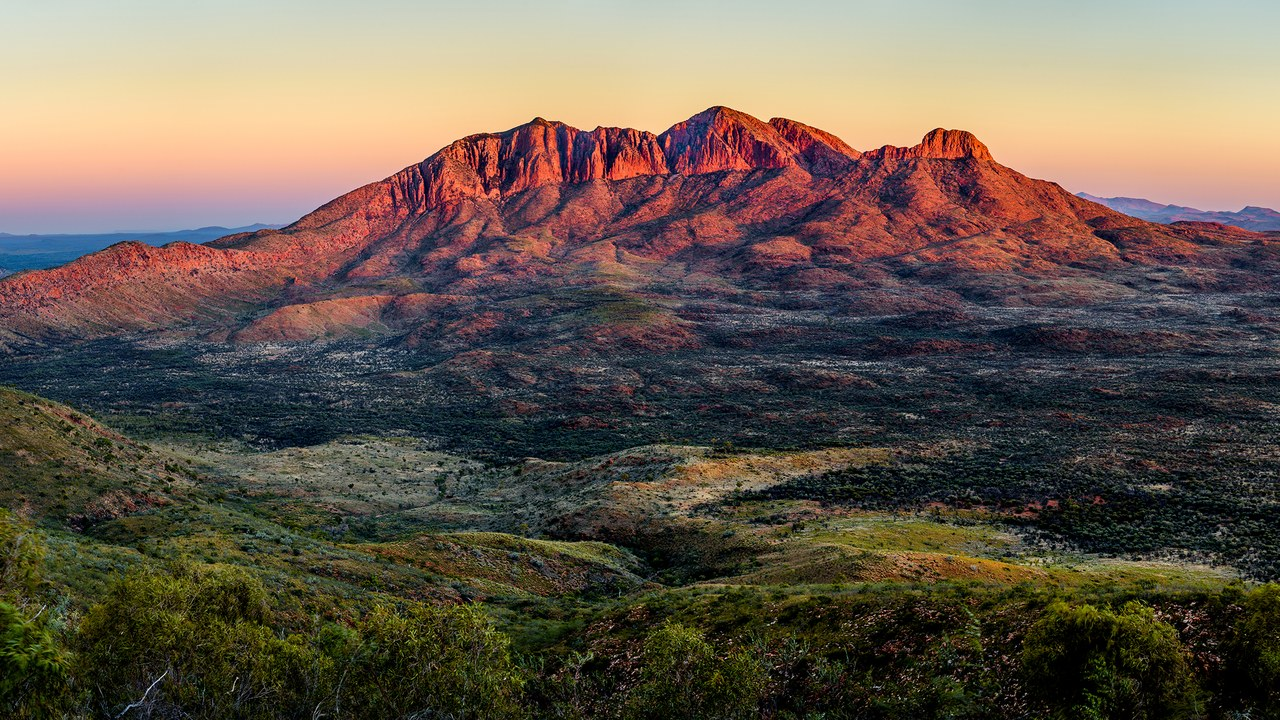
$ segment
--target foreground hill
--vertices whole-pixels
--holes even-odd
[[[180,497],[191,482],[183,467],[171,457],[129,439],[70,408],[35,396],[0,386],[0,506],[82,528],[150,508],[172,504],[176,495]]]
[[[1273,491],[1263,483],[1212,485],[1155,468],[1106,478],[1094,468],[1040,463],[1039,451],[950,447],[848,447],[798,452],[651,444],[565,464],[529,458],[502,466],[439,452],[415,438],[350,437],[322,445],[258,453],[239,443],[172,442],[158,448],[130,440],[61,405],[21,393],[0,390],[0,560],[0,626],[7,640],[0,703],[7,717],[116,717],[133,709],[160,716],[296,718],[330,707],[334,718],[419,717],[449,701],[453,716],[532,718],[686,716],[669,698],[694,696],[702,718],[786,718],[816,711],[835,718],[1080,716],[1083,703],[1155,707],[1151,717],[1174,717],[1193,701],[1205,717],[1265,716],[1276,708],[1275,669],[1267,664],[1280,611],[1278,588],[1241,583],[1276,558]],[[45,498],[127,492],[154,480],[157,500],[81,523]],[[167,480],[147,464],[161,458],[186,469]],[[1101,540],[1113,543],[1100,555],[1080,547]],[[38,531],[5,508],[41,522]]]
[[[1239,211],[1205,211],[1190,207],[1156,203],[1146,199],[1122,197],[1102,198],[1079,192],[1078,197],[1104,205],[1119,212],[1153,222],[1163,223],[1188,222],[1212,222],[1258,232],[1280,231],[1280,212],[1268,208],[1249,206]]]

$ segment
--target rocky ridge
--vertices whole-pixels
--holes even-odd
[[[1162,226],[1128,217],[1002,166],[973,134],[959,130],[931,130],[917,146],[860,152],[828,133],[781,117],[765,122],[728,108],[713,107],[657,135],[624,128],[577,129],[540,118],[505,132],[468,136],[384,180],[351,191],[282,229],[237,234],[200,246],[177,243],[157,249],[126,242],[56,269],[18,274],[0,282],[0,347],[143,330],[180,330],[241,341],[314,339],[352,326],[415,336],[436,325],[437,302],[418,303],[400,296],[488,298],[533,295],[561,288],[605,285],[633,290],[665,283],[674,299],[712,280],[752,291],[823,290],[837,303],[862,304],[885,293],[910,293],[944,302],[1077,303],[1131,290],[1131,276],[1155,265],[1194,267],[1196,289],[1268,284],[1269,238],[1220,226]]]

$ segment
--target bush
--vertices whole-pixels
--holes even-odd
[[[45,549],[38,532],[33,525],[18,518],[7,510],[0,508],[0,599],[19,600],[34,593],[38,585],[45,553]]]
[[[32,525],[15,517],[8,511],[0,509],[0,709],[4,717],[18,720],[62,717],[72,699],[68,668],[68,656],[49,624],[50,615],[43,606],[36,609],[35,594],[40,584],[45,548],[38,533]]]
[[[1280,718],[1280,585],[1271,584],[1255,590],[1246,597],[1243,604],[1244,612],[1236,624],[1230,650],[1230,690],[1258,714],[1252,716],[1267,718]]]
[[[629,699],[627,716],[636,720],[669,720],[682,717],[721,720],[757,717],[760,700],[768,683],[763,664],[746,651],[735,651],[723,656],[718,654],[700,631],[677,624],[667,624],[649,634],[645,641],[640,683],[634,688]]]
[[[359,625],[359,646],[352,649],[348,663],[341,670],[342,681],[334,713],[342,717],[471,719],[499,720],[522,717],[524,679],[511,654],[508,638],[494,628],[486,616],[475,606],[437,607],[413,605],[402,615],[385,606],[374,609]]]
[[[1044,616],[1030,629],[1023,648],[1023,666],[1030,690],[1048,705],[1053,717],[1077,720],[1105,720],[1113,718],[1152,720],[1187,716],[1185,709],[1194,696],[1189,663],[1174,628],[1156,618],[1151,608],[1131,601],[1116,612],[1086,604],[1072,607],[1060,602],[1050,606]]]
[[[62,711],[70,701],[66,654],[46,625],[24,618],[15,606],[0,601],[0,708],[4,717],[16,720],[28,718],[37,719],[62,717]]]
[[[332,662],[299,636],[277,637],[262,583],[242,570],[219,566],[184,566],[172,574],[143,571],[128,575],[109,591],[105,600],[90,610],[80,628],[79,679],[86,685],[94,711],[114,717],[127,706],[136,703],[139,716],[214,718],[309,718],[315,705],[327,699],[328,679],[332,674]]]

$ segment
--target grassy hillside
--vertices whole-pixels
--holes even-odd
[[[63,405],[0,386],[0,505],[44,519],[63,522],[79,528],[149,508],[171,505],[188,492],[191,482],[190,472],[181,462],[148,446],[133,441],[101,425],[90,418]]]
[[[228,442],[137,443],[56,402],[7,390],[0,392],[0,498],[14,514],[0,513],[0,629],[62,670],[38,683],[26,664],[19,685],[0,683],[0,706],[15,717],[41,717],[30,701],[40,686],[63,715],[114,716],[159,681],[145,708],[154,716],[305,718],[321,705],[334,717],[409,717],[443,696],[413,694],[427,672],[432,688],[490,683],[484,697],[462,694],[463,712],[495,717],[608,718],[678,717],[694,706],[703,718],[1026,718],[1102,706],[1100,717],[1261,717],[1277,708],[1264,662],[1280,620],[1280,593],[1248,583],[1226,555],[1186,554],[1147,542],[1091,553],[1045,504],[991,503],[951,493],[958,466],[952,449],[920,457],[896,448],[838,448],[785,452],[654,444],[571,462],[525,460],[500,464],[444,453],[412,438],[347,437],[322,445],[266,451]],[[1169,654],[1159,678],[1125,664],[1133,652]],[[1077,695],[1057,696],[1037,680],[1045,647],[1055,665],[1050,672]],[[1114,624],[1118,639],[1096,646],[1071,623]],[[1081,642],[1087,668],[1052,653],[1065,642]],[[127,644],[118,633],[136,617],[148,617]],[[1113,676],[1104,687],[1093,674],[1100,666]],[[411,648],[393,657],[376,654],[387,647]],[[1153,709],[1133,715],[1134,701]]]

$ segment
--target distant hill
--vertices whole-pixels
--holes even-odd
[[[212,226],[188,230],[149,233],[47,234],[14,235],[0,232],[0,277],[21,270],[49,268],[64,264],[85,255],[124,241],[135,241],[159,247],[172,242],[181,241],[199,244],[237,233],[249,232],[278,227],[264,224],[232,228]]]
[[[1259,232],[1280,231],[1280,212],[1269,208],[1249,206],[1237,212],[1225,211],[1206,211],[1184,206],[1160,204],[1146,199],[1123,197],[1102,198],[1085,193],[1078,193],[1079,197],[1101,204],[1113,210],[1148,221],[1166,224],[1184,221],[1213,222]]]

